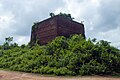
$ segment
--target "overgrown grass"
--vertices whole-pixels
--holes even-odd
[[[110,45],[110,43],[106,41],[102,40],[96,42],[95,39],[90,39],[86,40],[79,35],[75,35],[68,38],[62,37],[64,36],[58,37],[50,43],[45,46],[41,46],[37,45],[30,48],[27,44],[27,46],[17,46],[13,47],[10,46],[9,45],[7,50],[4,50],[2,47],[0,50],[0,68],[12,70],[16,71],[20,71],[27,72],[43,74],[47,74],[51,75],[52,74],[60,76],[69,75],[74,75],[72,76],[79,75],[102,75],[116,75],[120,76],[120,50]]]

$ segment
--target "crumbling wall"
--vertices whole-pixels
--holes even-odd
[[[65,36],[67,37],[71,35],[72,34],[81,34],[85,39],[85,36],[84,25],[82,24],[67,18],[63,16],[56,16],[49,18],[34,25],[31,32],[31,39],[30,44],[33,45],[36,43],[40,44],[41,45],[47,44],[48,42],[52,41],[55,37],[60,36]]]

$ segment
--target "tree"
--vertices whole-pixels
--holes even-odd
[[[56,15],[54,13],[50,13],[51,18],[52,17]]]
[[[5,43],[11,44],[9,43],[13,41],[13,37],[8,37],[6,38],[5,39]]]
[[[6,38],[5,39],[5,43],[3,45],[3,49],[6,50],[10,48],[10,41],[11,43],[13,41],[13,37],[8,37]]]
[[[110,43],[112,43],[107,41],[101,40],[100,40],[100,44],[104,46],[110,46]]]
[[[93,38],[92,41],[93,42],[95,43],[97,39],[95,38]]]
[[[60,12],[61,13],[57,14],[68,18],[72,20],[75,18],[71,17],[71,14],[68,14]]]
[[[60,13],[56,15],[58,15],[66,17],[69,19],[73,20],[75,18],[71,17],[71,14],[68,14],[60,12]],[[57,16],[53,13],[50,13],[51,18],[52,17]]]

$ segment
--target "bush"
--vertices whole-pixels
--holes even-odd
[[[0,48],[0,68],[7,68],[11,70],[21,71],[38,73],[42,74],[46,74],[65,75],[90,75],[95,74],[99,75],[104,74],[111,74],[116,73],[120,74],[120,50],[110,45],[110,43],[106,41],[102,40],[95,42],[95,40],[89,40],[91,39],[86,40],[79,35],[74,35],[67,38],[66,38],[62,36],[57,38],[48,44],[44,46],[40,46],[38,45],[31,47],[31,48],[25,45],[13,47],[8,49],[2,50],[4,49]]]
[[[83,64],[79,71],[80,76],[81,75],[85,75],[98,74],[98,75],[101,74],[105,73],[107,67],[104,67],[106,66],[99,63],[95,60],[91,60],[90,62],[84,65]]]

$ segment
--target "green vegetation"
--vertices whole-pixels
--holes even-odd
[[[72,17],[71,18],[71,14],[68,14],[60,12],[59,14],[55,15],[54,13],[50,13],[50,16],[53,17],[58,15],[63,16],[71,20],[75,19]]]
[[[66,38],[62,36],[57,38],[48,44],[44,46],[41,46],[37,45],[30,48],[27,44],[27,46],[25,45],[17,46],[19,45],[13,46],[9,45],[7,46],[11,48],[6,49],[2,48],[3,46],[4,45],[0,46],[0,68],[8,69],[11,70],[28,72],[44,74],[66,75],[90,75],[94,74],[97,75],[101,75],[108,74],[106,75],[112,74],[116,74],[120,75],[120,50],[110,45],[110,43],[106,41],[102,40],[101,40],[97,42],[96,39],[90,39],[86,40],[79,35],[73,35],[72,37]]]
[[[73,20],[74,18],[70,15],[72,14],[68,14],[60,12],[59,14],[50,13],[50,15],[49,13],[50,17],[53,17],[59,15],[59,16],[63,16],[68,19]],[[34,22],[32,26],[32,30],[34,30],[38,27],[39,23],[40,22]]]

